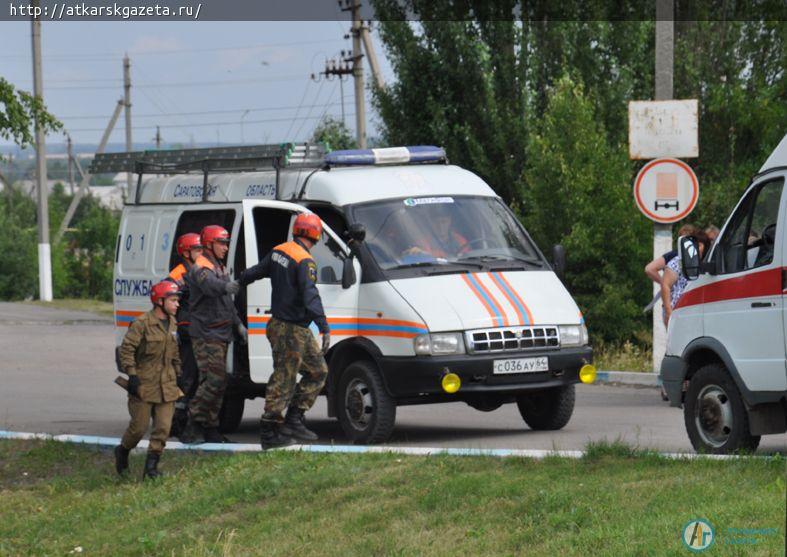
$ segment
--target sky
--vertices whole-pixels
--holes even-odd
[[[252,144],[307,140],[324,114],[342,119],[341,90],[343,86],[345,121],[349,129],[355,134],[355,112],[352,77],[348,75],[341,86],[338,79],[313,81],[310,76],[325,70],[325,58],[339,58],[340,50],[352,50],[352,40],[343,38],[349,31],[349,21],[256,22],[42,22],[42,40],[44,100],[49,110],[62,121],[75,143],[98,143],[119,98],[123,97],[122,57],[127,52],[131,61],[133,141],[152,141],[159,124],[164,143],[195,143]],[[20,89],[32,91],[31,23],[27,22],[0,22],[0,75]],[[375,29],[371,31],[384,78],[389,83],[394,75]],[[373,109],[367,88],[367,137],[378,135],[378,118]],[[110,143],[125,142],[122,114],[110,138]],[[63,143],[63,135],[59,133],[47,138],[47,144]],[[367,62],[364,67],[366,86],[373,79]],[[0,139],[1,146],[12,142]]]

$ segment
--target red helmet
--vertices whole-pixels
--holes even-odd
[[[218,225],[208,225],[203,228],[200,235],[201,239],[201,243],[203,247],[207,247],[212,242],[230,243],[230,234],[226,229]]]
[[[293,225],[293,237],[305,237],[314,241],[315,242],[319,241],[323,231],[321,219],[316,214],[310,213],[301,213],[296,218]]]
[[[201,243],[200,235],[195,233],[188,233],[179,237],[177,243],[177,252],[179,256],[183,257],[186,251],[197,248],[203,247]]]
[[[157,305],[158,301],[163,300],[168,297],[173,296],[180,296],[181,293],[177,284],[169,280],[164,280],[152,286],[150,293],[151,302],[155,305]]]

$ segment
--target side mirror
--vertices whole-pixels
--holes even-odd
[[[357,279],[353,263],[353,257],[348,257],[343,260],[342,283],[342,289],[348,289],[355,283]]]
[[[565,274],[566,264],[566,258],[565,249],[562,245],[558,244],[553,246],[553,269],[557,276],[562,280],[563,280]]]
[[[694,280],[699,277],[700,271],[700,254],[697,240],[691,236],[683,236],[678,239],[679,255],[684,276],[689,280]]]
[[[348,235],[351,240],[359,243],[364,241],[366,233],[366,230],[364,225],[360,223],[354,223],[349,226]]]

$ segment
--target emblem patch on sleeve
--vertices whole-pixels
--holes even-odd
[[[317,279],[317,266],[315,262],[313,261],[308,261],[307,263],[308,271],[308,275],[312,282],[316,283]]]

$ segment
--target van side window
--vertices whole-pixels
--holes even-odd
[[[173,268],[180,262],[177,252],[177,238],[186,233],[200,233],[205,226],[212,224],[217,224],[232,232],[235,215],[235,211],[231,209],[222,209],[220,210],[198,210],[184,211],[181,215],[179,219],[174,240],[172,242],[169,270]]]
[[[311,254],[318,266],[318,284],[340,284],[342,279],[343,259],[340,248],[326,233],[322,238],[311,250]],[[319,216],[328,227],[341,237],[346,230],[346,222],[343,216],[335,208],[323,206],[310,205],[309,209]]]
[[[719,245],[719,253],[714,257],[721,257],[722,273],[734,273],[770,264],[773,260],[774,248],[777,235],[779,207],[784,183],[783,178],[765,183],[756,189],[751,191],[732,218]]]

